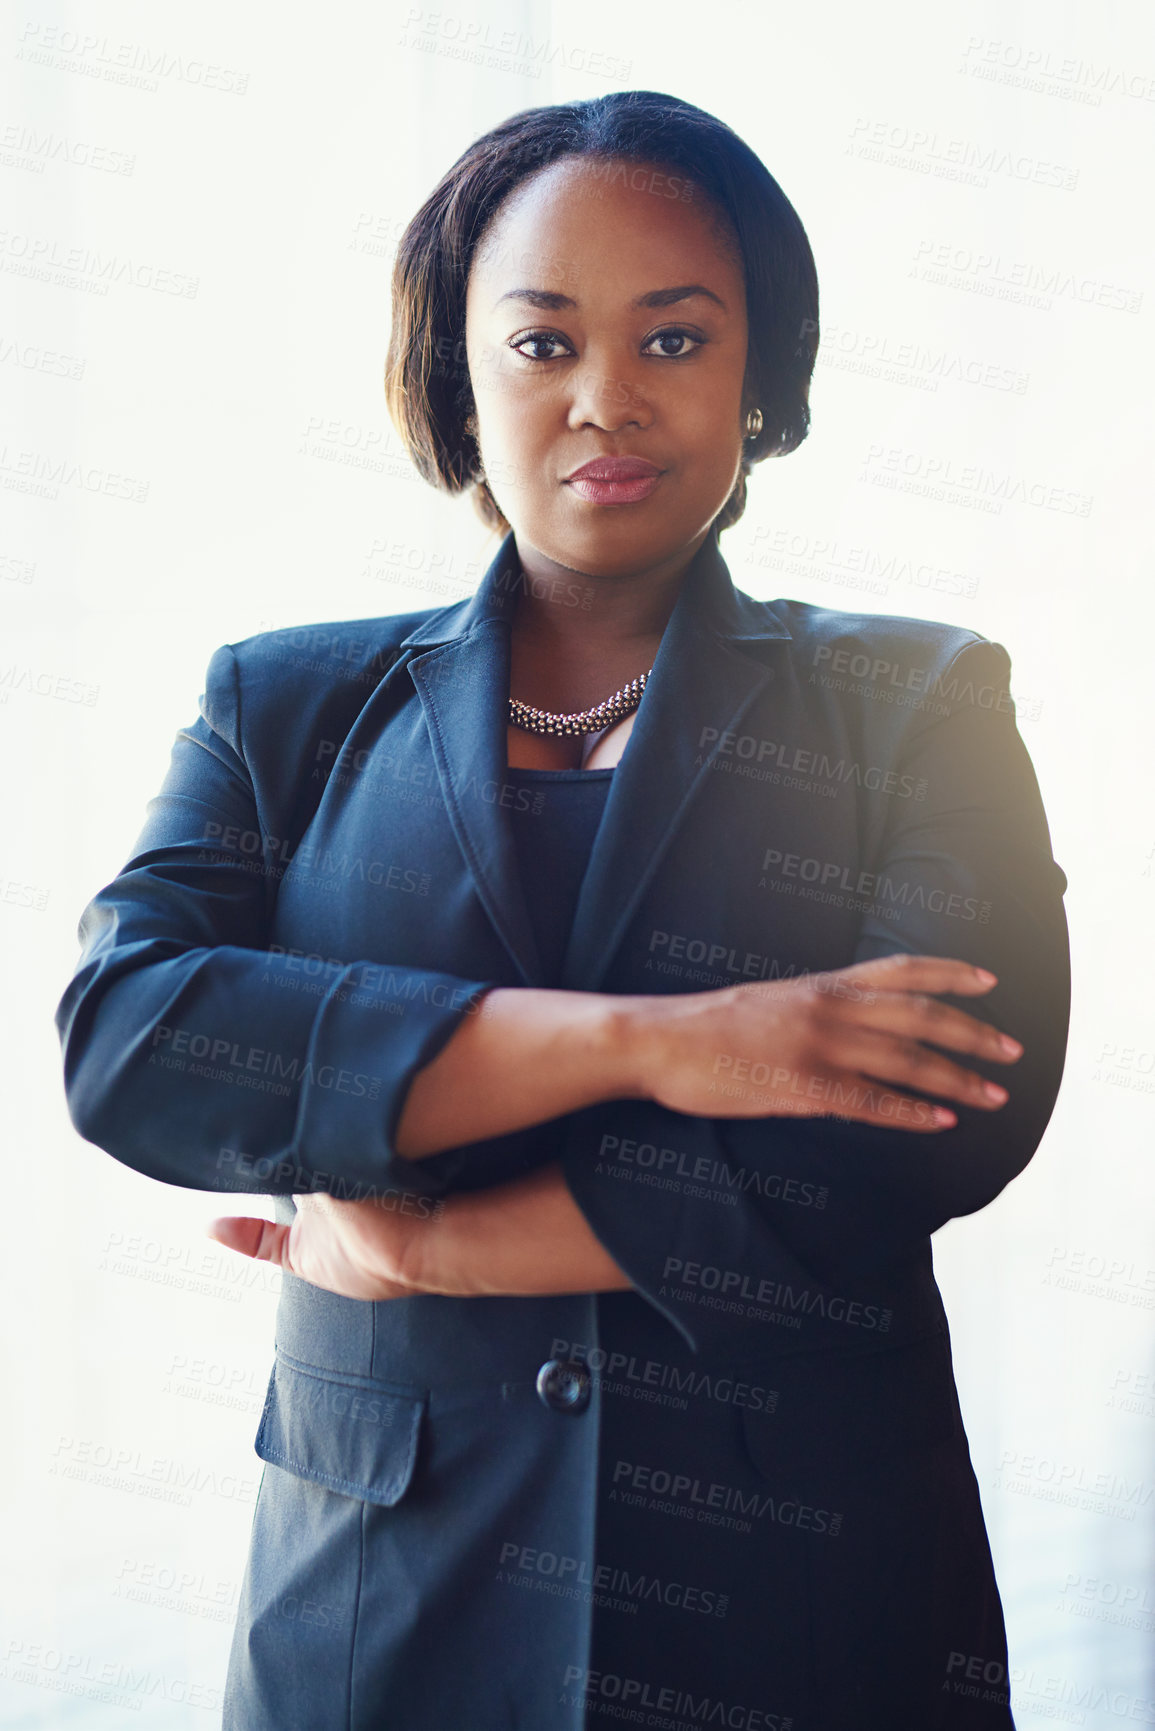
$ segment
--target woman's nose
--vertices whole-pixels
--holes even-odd
[[[641,428],[649,427],[653,417],[652,406],[638,379],[627,365],[608,359],[585,358],[567,382],[570,393],[568,419],[571,429],[592,424],[610,433],[632,425]]]

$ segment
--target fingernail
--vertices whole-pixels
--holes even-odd
[[[997,983],[997,976],[988,970],[976,967],[975,971],[976,977],[985,984],[992,984]]]
[[[941,1127],[949,1127],[957,1123],[956,1114],[947,1108],[939,1106],[933,1109],[933,1122]]]
[[[1007,1090],[994,1082],[986,1081],[983,1085],[983,1092],[986,1097],[993,1102],[1001,1104],[1008,1098]]]
[[[1022,1044],[1010,1036],[1005,1034],[1000,1036],[999,1043],[1002,1050],[1009,1055],[1016,1056],[1021,1055],[1023,1048]]]

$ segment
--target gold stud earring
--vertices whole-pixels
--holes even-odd
[[[748,412],[746,419],[746,436],[751,439],[756,438],[763,428],[763,417],[760,409],[755,407]]]

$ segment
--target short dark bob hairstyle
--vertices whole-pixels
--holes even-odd
[[[809,388],[819,341],[817,274],[810,244],[796,211],[759,158],[727,124],[681,99],[651,91],[627,91],[517,113],[475,141],[448,170],[406,228],[399,244],[392,275],[392,328],[385,368],[386,401],[391,418],[422,478],[454,495],[470,488],[481,520],[504,535],[510,529],[484,479],[478,446],[466,423],[474,408],[465,350],[466,287],[475,251],[506,197],[533,173],[567,157],[619,160],[673,170],[705,195],[722,237],[736,237],[745,275],[749,336],[744,400],[762,409],[763,430],[744,441],[740,477],[715,522],[719,531],[738,521],[746,505],[746,477],[753,462],[794,451],[810,429]]]

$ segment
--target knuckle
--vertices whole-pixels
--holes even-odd
[[[924,1045],[915,1040],[907,1040],[902,1043],[901,1054],[908,1066],[918,1074],[924,1073],[935,1061],[933,1056]]]

